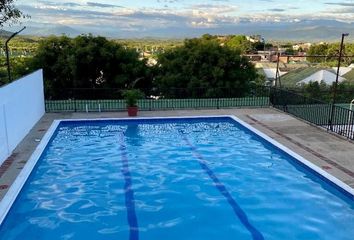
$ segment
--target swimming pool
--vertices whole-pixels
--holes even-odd
[[[0,240],[25,239],[87,239],[168,240],[256,239],[351,239],[354,235],[354,201],[352,189],[236,118],[226,116],[214,117],[137,119],[131,120],[100,120],[56,121],[0,205]]]

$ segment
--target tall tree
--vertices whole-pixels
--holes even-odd
[[[2,27],[7,23],[15,23],[19,20],[18,19],[24,16],[22,12],[17,8],[16,8],[14,4],[14,0],[1,0],[0,3],[0,27]]]
[[[151,76],[145,60],[139,59],[139,54],[134,50],[126,48],[119,44],[102,37],[95,37],[91,35],[82,35],[72,39],[65,36],[57,37],[53,36],[45,39],[40,42],[38,49],[32,61],[32,69],[42,68],[44,71],[44,75],[47,98],[66,98],[71,97],[71,93],[63,91],[64,89],[75,88],[89,88],[93,89],[106,88],[124,88],[133,85],[137,88],[147,88],[151,86]],[[78,91],[75,97],[80,97]],[[99,97],[90,95],[85,97]],[[84,95],[86,93],[80,92]]]
[[[245,58],[240,55],[239,51],[230,48],[226,46],[222,46],[216,41],[212,40],[208,41],[205,37],[197,39],[186,40],[183,46],[172,49],[163,54],[158,57],[158,73],[156,77],[156,83],[158,88],[162,90],[162,94],[166,96],[179,97],[213,97],[230,95],[239,96],[246,94],[251,88],[251,86],[257,78],[257,74],[252,64]]]
[[[71,39],[65,36],[58,37],[52,36],[41,41],[38,47],[37,51],[30,64],[32,69],[34,70],[39,68],[43,68],[44,74],[45,92],[47,97],[53,97],[55,98],[64,94],[63,89],[68,88],[72,88],[74,79],[73,76],[73,44]]]
[[[236,35],[232,37],[231,38],[231,39],[226,42],[226,44],[227,46],[236,50],[243,54],[250,52],[252,49],[253,51],[253,47],[251,42],[247,40],[246,36],[242,35]]]
[[[328,44],[322,44],[312,45],[309,50],[307,54],[308,55],[323,55],[327,57],[308,57],[309,62],[318,63],[324,63],[324,65],[329,66],[337,66],[338,59],[340,47],[340,43],[332,43]],[[348,57],[343,57],[342,60],[343,61],[344,65],[348,65],[354,61],[354,57],[352,57],[354,54],[354,44],[352,43],[345,43],[344,45],[343,52],[343,56],[350,56]]]
[[[308,49],[307,55],[311,56],[322,55],[326,55],[328,54],[328,50],[329,46],[328,44],[315,44],[317,45],[312,45],[309,50]],[[314,63],[324,62],[328,59],[325,58],[313,57],[309,57],[307,58],[309,62]]]
[[[73,51],[74,61],[73,66],[75,83],[75,87],[87,87],[91,88],[104,87],[116,87],[123,88],[136,82],[137,86],[146,87],[143,83],[146,79],[147,69],[145,60],[139,60],[139,55],[134,49],[125,48],[121,45],[102,37],[96,37],[89,35],[77,36],[73,41],[74,46]],[[136,79],[142,79],[139,81]]]

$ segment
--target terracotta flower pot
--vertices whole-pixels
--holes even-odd
[[[129,116],[134,117],[132,116],[137,116],[138,108],[139,107],[127,107],[128,115]]]

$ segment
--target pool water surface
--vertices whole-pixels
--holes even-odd
[[[354,201],[352,196],[301,164],[291,156],[247,129],[232,118],[224,117],[209,118],[81,121],[62,121],[58,127],[0,227],[0,240],[78,239],[161,240],[205,240],[258,239],[289,240],[293,239],[352,240],[354,235]]]

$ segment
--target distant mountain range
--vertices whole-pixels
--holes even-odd
[[[205,33],[222,35],[231,34],[244,34],[248,35],[259,34],[263,36],[266,40],[308,41],[339,41],[342,33],[349,33],[351,42],[354,40],[354,23],[348,23],[331,20],[307,20],[288,22],[254,22],[245,20],[235,24],[216,27],[204,28],[180,27],[158,28],[148,28],[134,31],[106,28],[103,25],[102,29],[90,29],[86,27],[71,27],[63,25],[56,25],[39,27],[37,26],[29,26],[22,34],[40,36],[56,35],[60,35],[64,34],[72,37],[80,34],[91,33],[95,35],[99,35],[116,38],[142,38],[146,37],[169,38],[180,38],[197,37]]]
[[[8,37],[12,35],[12,32],[4,30],[0,30],[0,37]]]
[[[40,27],[29,26],[23,34],[28,35],[41,36],[58,35],[62,35],[64,34],[68,36],[72,36],[73,37],[81,34],[82,32],[71,27],[63,25],[54,25],[56,26]]]

